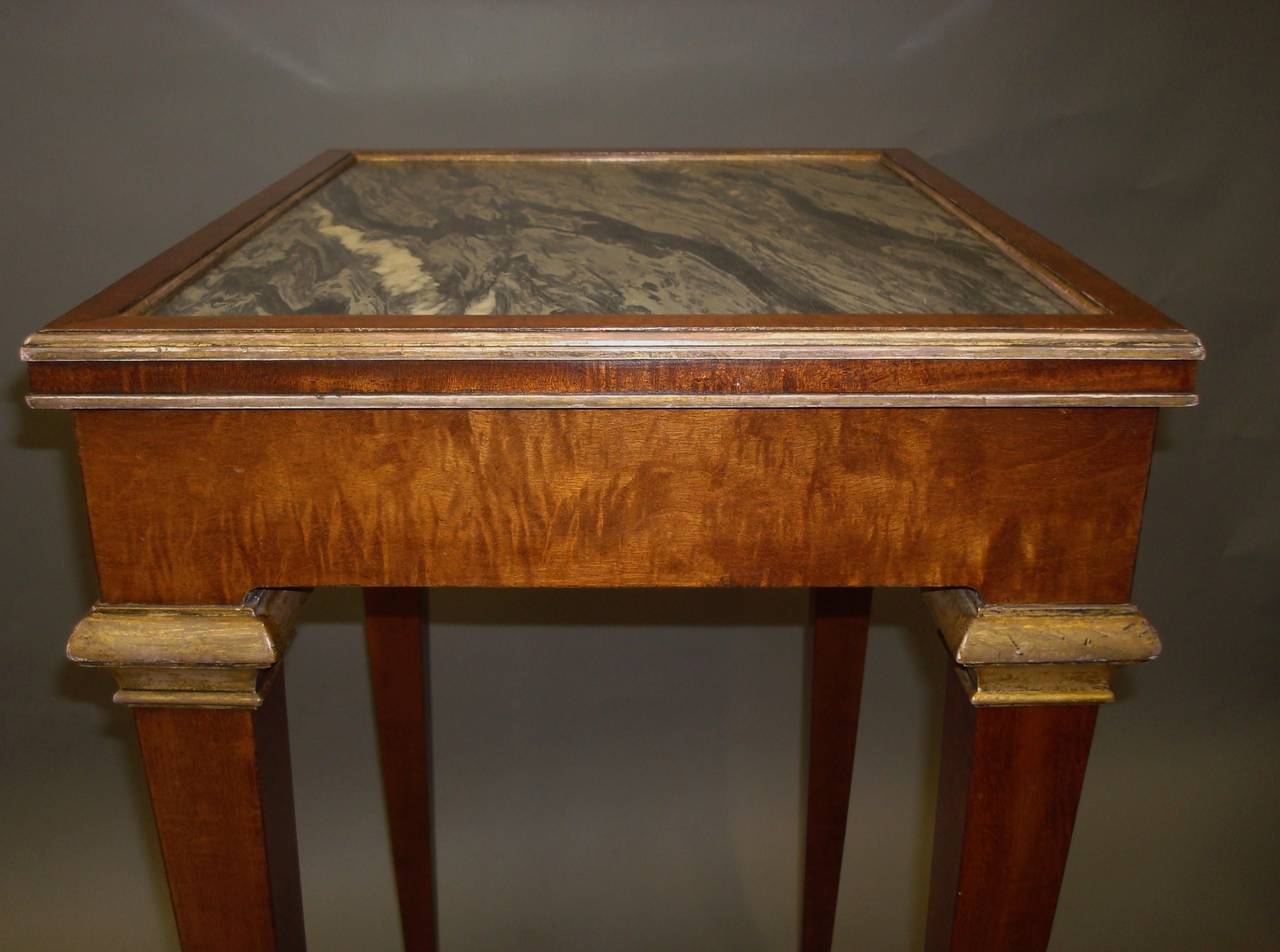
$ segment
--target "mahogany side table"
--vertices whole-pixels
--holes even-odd
[[[951,657],[927,934],[929,949],[1033,950],[1047,945],[1098,706],[1111,699],[1111,669],[1158,654],[1156,632],[1128,602],[1158,407],[1191,406],[1200,341],[1162,314],[903,150],[853,152],[505,153],[327,152],[28,338],[31,406],[73,410],[102,599],[70,635],[69,657],[115,674],[118,702],[133,706],[179,933],[184,949],[300,949],[304,945],[282,671],[297,605],[317,585],[364,586],[379,738],[406,948],[436,947],[422,591],[435,586],[769,586],[813,589],[810,753],[801,943],[806,952],[829,949],[848,803],[871,588],[922,587]]]

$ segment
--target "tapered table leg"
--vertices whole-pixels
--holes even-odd
[[[810,662],[810,702],[808,772],[801,940],[802,952],[828,952],[832,942],[851,783],[865,658],[871,590],[863,588],[813,589],[812,596],[813,629]]]
[[[259,710],[139,707],[134,713],[178,931],[184,952],[207,950],[301,950],[305,947],[283,677],[281,671]]]
[[[968,950],[1034,952],[1047,947],[1064,871],[1097,712],[1096,704],[975,707],[958,677],[949,673],[926,946],[931,952]]]
[[[114,700],[132,706],[180,941],[185,952],[235,949],[244,952],[299,952],[305,948],[282,658],[293,635],[293,619],[304,595],[298,590],[253,591],[241,605],[99,605],[77,625],[68,644],[68,657],[81,664],[110,669],[120,685]]]
[[[1115,699],[1109,682],[1115,666],[1152,660],[1161,646],[1153,626],[1130,604],[1047,604],[1030,599],[1024,604],[986,604],[976,593],[963,589],[938,589],[925,594],[955,666],[948,679],[926,946],[930,950],[1037,951],[1048,945],[1099,705]]]
[[[405,951],[410,952],[433,952],[437,947],[435,884],[433,847],[426,598],[426,590],[409,588],[374,588],[364,590],[366,639],[373,694],[381,768]]]

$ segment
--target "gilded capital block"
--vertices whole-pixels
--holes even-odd
[[[1034,704],[1093,704],[1114,701],[1110,675],[1116,666],[1154,660],[1162,649],[1154,626],[1132,605],[987,605],[969,589],[937,589],[923,593],[960,675],[975,706]]]
[[[266,589],[252,591],[239,606],[200,605],[156,606],[126,604],[99,604],[74,628],[67,645],[67,658],[81,665],[110,668],[117,681],[116,703],[138,706],[172,706],[258,708],[293,637],[295,616],[307,593],[298,589]]]

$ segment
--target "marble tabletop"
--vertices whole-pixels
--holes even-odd
[[[1080,311],[959,217],[874,158],[728,158],[646,161],[420,159],[359,161],[301,200],[244,243],[154,306],[151,313],[169,315],[402,314],[406,315],[577,314],[1074,314]]]

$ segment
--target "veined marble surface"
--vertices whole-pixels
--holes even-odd
[[[475,161],[422,160],[359,162],[303,200],[219,263],[154,308],[154,313],[179,315],[400,314],[1074,313],[1075,308],[906,181],[875,161],[812,159],[725,160],[707,161]]]

